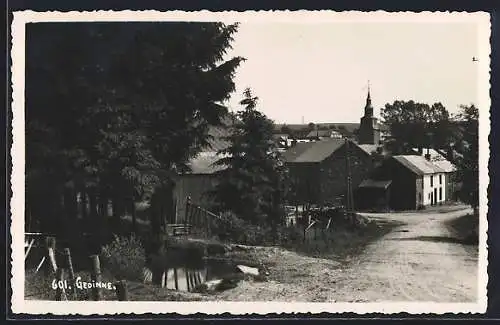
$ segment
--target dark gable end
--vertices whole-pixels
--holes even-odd
[[[346,143],[344,139],[327,139],[325,140],[308,143],[300,143],[290,149],[284,153],[285,160],[290,171],[290,175],[295,185],[295,196],[300,204],[306,203],[335,206],[342,204],[342,198],[345,194],[347,186]],[[348,142],[349,154],[349,158],[353,189],[358,186],[373,168],[373,164],[371,155],[351,141]]]

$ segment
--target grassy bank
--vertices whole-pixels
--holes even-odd
[[[348,262],[353,258],[361,254],[368,245],[392,231],[396,227],[400,225],[399,223],[378,221],[368,221],[365,219],[361,224],[356,227],[349,228],[344,225],[340,225],[324,232],[318,230],[317,234],[312,233],[308,239],[294,242],[289,242],[282,245],[273,246],[305,256],[316,258],[325,258],[334,260],[341,263]],[[251,246],[246,249],[233,249],[225,255],[238,259],[246,261],[253,264],[263,264],[270,267],[276,264],[275,261],[264,258],[262,254],[258,254],[259,250],[251,249]]]
[[[479,216],[474,214],[468,214],[461,217],[450,220],[446,222],[446,225],[454,237],[460,240],[463,244],[472,245],[477,245],[479,238]]]

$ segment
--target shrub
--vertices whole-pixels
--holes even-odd
[[[213,234],[223,241],[229,241],[242,244],[251,245],[261,245],[272,242],[272,238],[270,235],[269,227],[251,224],[245,221],[232,213],[224,213],[218,221],[214,223],[212,229]]]
[[[102,248],[103,265],[118,279],[124,279],[134,281],[141,281],[146,260],[146,256],[145,251],[140,241],[133,234],[129,237],[122,237],[116,236],[112,242]]]

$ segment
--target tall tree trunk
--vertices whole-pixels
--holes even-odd
[[[108,226],[108,208],[109,202],[106,191],[101,190],[99,194],[98,201],[98,219],[99,231],[98,231],[101,241],[99,242],[103,243],[108,234],[110,230]]]
[[[123,204],[123,199],[117,194],[115,194],[112,199],[112,230],[114,231],[120,228],[121,226],[121,217],[125,214],[125,210]]]
[[[93,247],[89,247],[92,251],[88,253],[97,253],[100,246],[101,245],[100,240],[99,232],[100,228],[98,210],[98,206],[97,197],[95,189],[91,189],[88,194],[89,200],[89,224],[88,222],[89,228],[89,232],[92,236],[91,245]]]
[[[150,213],[151,213],[150,217],[151,223],[152,234],[156,241],[160,239],[161,232],[160,227],[161,227],[159,205],[160,205],[159,194],[159,190],[155,190],[155,191],[152,196],[151,201]]]
[[[67,244],[73,244],[73,240],[74,241],[79,239],[75,237],[77,227],[76,222],[77,224],[77,219],[78,209],[76,199],[76,192],[74,188],[70,187],[65,187],[63,195],[64,195],[64,232],[65,236],[64,240],[65,240]]]
[[[132,221],[132,231],[133,233],[137,233],[137,224],[136,213],[136,209],[134,199],[133,197],[129,199],[129,204],[131,213]]]

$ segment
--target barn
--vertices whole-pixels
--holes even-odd
[[[373,165],[373,160],[370,154],[353,141],[334,138],[329,138],[318,141],[305,143],[297,143],[282,155],[290,175],[290,188],[287,199],[290,205],[301,205],[336,206],[345,204],[345,198],[347,191],[347,180],[348,170],[350,170],[352,188],[356,188],[371,170]]]
[[[380,208],[381,201],[386,208],[396,210],[412,210],[421,208],[427,206],[435,205],[444,203],[447,199],[446,182],[446,171],[420,155],[398,155],[387,159],[377,168],[372,172],[371,176],[363,181],[358,188],[356,192],[356,202],[363,202],[363,208]]]
[[[222,157],[217,152],[228,147],[230,143],[225,139],[229,134],[229,130],[226,122],[226,125],[211,127],[208,134],[211,136],[210,145],[189,161],[188,165],[191,171],[177,175],[175,181],[174,195],[175,209],[175,214],[171,223],[179,223],[185,216],[186,201],[189,196],[192,203],[205,208],[209,208],[212,202],[208,193],[213,190],[217,182],[216,172],[225,167],[214,164]]]

